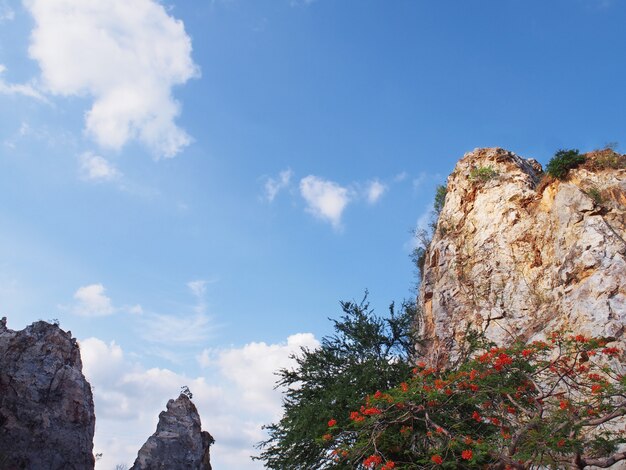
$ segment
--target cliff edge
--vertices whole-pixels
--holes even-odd
[[[426,338],[421,351],[434,363],[443,365],[457,356],[468,328],[477,329],[498,344],[541,338],[545,332],[561,329],[626,342],[626,157],[608,149],[587,154],[585,163],[569,172],[567,179],[560,180],[544,175],[540,164],[500,148],[475,149],[461,159],[448,179],[445,202],[425,258],[419,300],[423,307],[422,334]]]
[[[95,424],[94,407],[91,388],[82,373],[82,365],[78,343],[72,336],[55,325],[39,321],[20,331],[7,329],[6,318],[1,318],[0,326],[0,468],[39,470],[82,470],[94,468],[93,439]]]

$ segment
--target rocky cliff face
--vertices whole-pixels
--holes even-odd
[[[176,400],[170,400],[167,404],[167,410],[160,413],[156,431],[146,442],[139,451],[138,456],[131,470],[175,470],[179,469],[200,470],[211,470],[209,448],[214,441],[209,433],[201,430],[201,424],[199,415],[195,406],[185,394],[181,394]]]
[[[571,172],[565,182],[543,177],[541,166],[533,159],[525,159],[500,148],[476,149],[461,159],[448,179],[446,199],[430,246],[426,254],[420,293],[424,314],[422,329],[426,339],[423,350],[432,362],[443,364],[456,356],[468,326],[483,331],[487,337],[501,345],[517,339],[528,340],[538,338],[548,331],[562,328],[593,336],[614,337],[621,343],[626,343],[626,187],[625,156],[615,154],[609,150],[588,154],[586,163]]]
[[[78,345],[70,332],[65,332],[55,325],[39,321],[21,331],[7,329],[5,317],[0,322],[0,468],[39,470],[82,470],[94,468],[93,443],[95,420],[91,388],[82,373],[82,364]]]

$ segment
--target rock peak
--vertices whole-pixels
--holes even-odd
[[[138,456],[131,470],[183,469],[198,470],[211,470],[209,449],[214,440],[208,432],[201,430],[200,417],[194,404],[186,394],[181,393],[177,399],[170,399],[166,406],[167,410],[160,413],[156,431],[146,442],[138,452]]]
[[[424,313],[422,332],[427,339],[423,351],[434,362],[443,364],[456,357],[468,326],[484,332],[488,339],[503,344],[516,340],[539,339],[547,330],[566,329],[595,336],[614,337],[625,343],[626,300],[626,207],[619,202],[626,199],[626,156],[615,154],[618,164],[599,170],[594,156],[590,154],[589,163],[571,171],[567,180],[561,181],[544,176],[539,163],[500,148],[477,149],[463,156],[448,179],[446,199],[431,243],[426,253],[420,295]]]

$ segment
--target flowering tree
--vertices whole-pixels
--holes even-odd
[[[426,468],[487,468],[498,469],[563,468],[606,467],[626,458],[626,452],[618,451],[619,444],[626,442],[623,417],[626,413],[626,378],[620,371],[621,349],[606,346],[611,339],[601,339],[555,333],[548,340],[502,348],[485,346],[454,370],[438,371],[423,363],[417,365],[412,376],[395,388],[368,396],[359,408],[350,413],[348,426],[339,426],[335,417],[327,422],[327,430],[319,440],[326,445],[328,460],[343,468],[347,467],[383,470]]]

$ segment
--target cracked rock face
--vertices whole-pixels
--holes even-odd
[[[186,395],[182,394],[175,400],[169,400],[167,404],[167,410],[160,413],[156,431],[146,442],[138,452],[138,456],[131,470],[211,470],[209,448],[214,441],[209,433],[201,430],[200,417],[195,406]]]
[[[439,217],[436,230],[426,255],[420,292],[424,315],[422,331],[426,338],[422,351],[433,363],[442,365],[456,358],[468,326],[485,332],[487,337],[499,344],[507,344],[517,339],[534,340],[553,330],[562,329],[593,336],[614,337],[618,343],[626,344],[626,173],[623,155],[610,154],[621,162],[621,169],[602,167],[609,150],[587,154],[587,163],[571,171],[566,181],[543,179],[541,167],[535,160],[522,158],[501,148],[476,149],[464,156],[448,179],[446,201]]]
[[[38,470],[81,470],[94,468],[93,441],[95,423],[94,408],[91,387],[83,375],[79,347],[75,339],[57,326],[41,321],[34,323],[21,331],[14,331],[6,328],[6,317],[0,323],[0,468]]]

